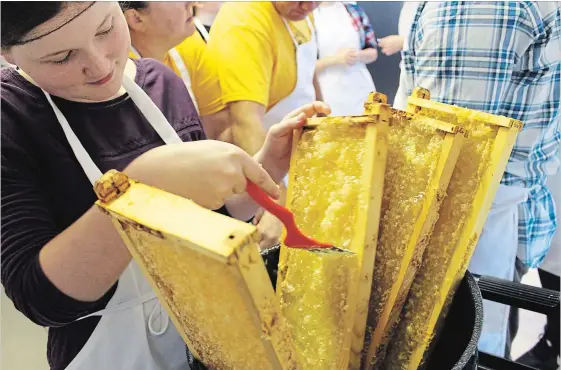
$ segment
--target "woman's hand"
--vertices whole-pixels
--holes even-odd
[[[321,73],[328,68],[339,65],[346,65],[351,66],[359,62],[358,57],[359,59],[358,53],[356,49],[350,49],[344,48],[338,50],[336,54],[332,55],[319,59],[316,63],[316,73]]]
[[[293,134],[294,130],[303,126],[308,118],[312,117],[318,114],[328,115],[332,111],[326,103],[317,101],[303,106],[295,110],[288,115],[279,123],[272,126],[267,135],[263,147],[254,157],[272,177],[275,182],[280,183],[287,174],[289,169],[292,146]]]
[[[378,44],[380,47],[383,54],[387,56],[390,56],[399,52],[403,49],[404,43],[403,37],[398,35],[391,35],[378,40]]]
[[[357,62],[357,51],[358,50],[349,48],[350,49],[339,49],[335,55],[334,54],[334,58],[335,64],[352,66],[353,65]]]
[[[281,182],[288,172],[292,148],[293,136],[294,130],[304,125],[307,119],[317,114],[329,114],[331,110],[328,105],[322,102],[315,102],[297,109],[288,115],[279,123],[272,126],[267,135],[263,146],[260,151],[256,153],[255,158],[272,177],[277,183]],[[282,231],[282,226],[279,220],[270,213],[260,210],[256,215],[254,222],[260,232],[261,238],[259,244],[261,249],[267,248],[279,242]],[[286,189],[282,186],[283,196]],[[285,201],[281,198],[280,203]]]
[[[378,57],[378,52],[376,48],[367,48],[362,50],[357,53],[358,57],[358,62],[361,63],[368,64],[372,63],[376,61]]]
[[[130,165],[125,172],[132,178],[147,184],[192,200],[203,207],[210,209],[217,209],[223,206],[226,200],[236,194],[242,194],[246,192],[247,178],[262,188],[274,199],[279,199],[280,193],[277,184],[259,163],[243,150],[231,144],[212,140],[200,141],[161,146],[150,151],[141,156]],[[283,139],[277,138],[271,146],[274,153],[278,151]],[[286,123],[283,127],[291,127],[295,124]]]

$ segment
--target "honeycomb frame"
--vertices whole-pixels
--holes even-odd
[[[427,123],[437,131],[443,133],[444,137],[437,166],[427,186],[427,193],[420,211],[403,256],[397,278],[393,283],[388,299],[379,317],[378,324],[371,332],[371,340],[366,355],[362,360],[362,369],[369,369],[379,368],[382,364],[391,334],[397,324],[408,293],[422,259],[423,254],[437,219],[440,205],[445,195],[463,143],[469,133],[455,124],[455,120],[451,118],[450,122],[438,120],[432,120]],[[415,114],[392,109],[392,119],[403,119],[408,120],[414,118]],[[365,105],[365,113],[370,112],[375,106],[375,97],[371,95]]]
[[[518,134],[523,127],[522,122],[509,118],[452,106],[430,100],[430,92],[422,88],[416,88],[408,99],[407,113],[431,116],[437,116],[442,119],[457,122],[458,109],[475,113],[471,118],[474,122],[496,129],[496,134],[490,152],[490,160],[487,167],[484,171],[471,204],[471,210],[467,217],[457,242],[452,248],[453,252],[448,266],[443,266],[446,270],[439,287],[438,295],[434,300],[434,304],[425,328],[424,337],[420,345],[416,347],[408,363],[404,364],[401,368],[409,370],[417,370],[430,352],[430,343],[435,343],[446,316],[447,308],[465,273],[490,210]]]
[[[348,370],[354,312],[356,301],[359,258],[357,254],[348,250],[333,247],[317,249],[293,249],[287,255],[289,259],[288,263],[291,267],[281,283],[276,286],[280,298],[281,312],[286,320],[299,357],[302,370]]]
[[[336,124],[341,124],[341,119],[352,125],[366,125],[363,144],[366,148],[361,177],[361,192],[367,201],[366,206],[361,210],[357,206],[355,227],[353,231],[353,239],[348,249],[359,255],[359,276],[357,283],[356,308],[348,311],[354,314],[349,360],[351,368],[358,368],[365,334],[369,300],[374,264],[380,215],[387,150],[387,133],[391,112],[391,107],[385,103],[386,99],[385,95],[377,93],[373,96],[376,101],[368,115],[340,117],[333,116],[310,118],[304,127],[295,131],[293,143],[286,204],[289,209],[294,197],[294,185],[296,180],[297,154],[299,143],[305,130],[313,130],[321,125]],[[281,284],[288,268],[286,264],[287,258],[287,251],[285,246],[281,246],[278,280],[277,284]]]
[[[201,207],[189,200],[129,179],[125,174],[111,170],[95,183],[94,188],[98,196],[97,207],[110,218],[137,264],[183,339],[195,357],[210,368],[234,369],[239,367],[227,359],[213,357],[213,349],[219,348],[223,352],[227,351],[228,344],[223,345],[219,341],[226,342],[230,335],[237,335],[237,339],[244,337],[257,346],[253,349],[263,355],[254,366],[278,370],[294,370],[300,368],[294,346],[286,322],[280,312],[280,305],[269,278],[258,248],[258,232],[254,226],[216,213]],[[173,256],[172,251],[187,251],[201,260],[205,270],[213,266],[227,279],[231,280],[236,298],[235,302],[217,302],[209,297],[205,289],[199,290],[204,297],[197,304],[204,306],[200,311],[207,316],[206,321],[212,322],[218,319],[212,316],[212,306],[235,305],[239,307],[230,307],[230,312],[248,312],[243,323],[241,319],[218,318],[229,325],[213,332],[212,326],[188,327],[189,320],[196,322],[204,321],[197,315],[192,307],[177,307],[172,282],[154,272],[147,253],[141,252],[141,243],[144,251],[151,249],[160,254],[168,253]],[[215,279],[201,278],[208,284],[212,281],[219,281],[219,276],[213,275]],[[211,233],[208,228],[209,224],[214,226]],[[219,338],[218,343],[213,342],[211,338]],[[229,332],[216,334],[222,330]],[[176,221],[186,219],[190,222]]]

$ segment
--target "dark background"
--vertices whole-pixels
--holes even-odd
[[[373,26],[376,38],[380,38],[391,35],[397,34],[399,16],[402,5],[401,1],[362,1],[358,3],[366,12]],[[382,54],[379,49],[379,57],[377,61],[369,65],[368,68],[373,78],[377,91],[387,95],[389,104],[393,104],[393,100],[399,84],[399,73],[400,75],[399,63],[401,58],[399,53],[389,57]]]

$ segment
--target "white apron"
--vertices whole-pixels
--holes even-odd
[[[172,48],[168,52],[180,74],[180,76],[184,83],[187,89],[193,103],[197,112],[199,112],[198,104],[196,100],[195,95],[192,89],[192,85],[190,75],[186,66],[182,58],[176,48]],[[140,53],[131,45],[130,49],[138,58],[142,58],[141,57]]]
[[[297,72],[295,89],[289,95],[275,104],[269,111],[265,113],[263,122],[266,132],[275,124],[281,122],[283,118],[294,110],[304,105],[314,102],[316,97],[313,81],[315,72],[315,67],[317,52],[317,46],[312,25],[308,17],[306,19],[311,35],[310,40],[306,43],[299,45],[287,21],[283,18],[286,27],[294,43],[296,52],[296,66]],[[288,181],[288,174],[283,181],[286,186]]]
[[[317,46],[311,22],[307,17],[308,28],[310,28],[311,36],[310,41],[301,45],[298,44],[294,35],[286,20],[283,20],[294,43],[296,50],[296,59],[297,75],[295,88],[289,95],[275,104],[264,116],[264,127],[267,132],[273,124],[280,123],[285,116],[297,108],[315,101],[315,91],[313,82],[317,52]]]
[[[518,206],[527,200],[529,195],[529,189],[518,187],[500,185],[478,243],[469,265],[469,271],[476,274],[492,276],[510,281],[514,280],[515,263],[518,247]],[[484,317],[483,329],[478,347],[482,351],[499,356],[504,357],[510,308],[498,303],[484,300]]]
[[[188,91],[192,101],[198,113],[199,113],[198,103],[197,103],[195,95],[192,89],[192,85],[190,75],[188,70],[181,56],[175,47],[168,52],[180,74],[181,77]]]
[[[120,277],[117,289],[105,309],[81,318],[80,320],[90,316],[102,316],[94,331],[82,349],[65,370],[182,370],[189,369],[186,356],[186,348],[184,342],[160,304],[153,291],[134,260],[132,260]],[[165,117],[148,96],[131,78],[123,76],[123,86],[135,104],[166,144],[183,142]],[[44,92],[55,114],[76,157],[92,184],[100,178],[102,174],[74,133],[63,114],[53,102],[49,94]]]
[[[328,67],[317,75],[324,101],[330,105],[333,115],[339,116],[344,115],[361,115],[364,111],[364,103],[371,92],[375,91],[375,86],[370,73],[364,63],[358,62],[353,66],[339,65]],[[351,17],[343,3],[335,2],[328,5],[323,5],[316,9],[314,18],[317,30],[319,54],[320,59],[334,55],[341,49],[346,48],[361,50],[361,44],[359,32],[354,27]]]

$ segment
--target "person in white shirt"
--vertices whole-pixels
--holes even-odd
[[[377,46],[374,32],[367,15],[355,2],[323,2],[314,12],[314,20],[318,42],[318,60],[316,64],[316,70],[324,101],[331,105],[333,115],[358,115],[363,113],[363,105],[369,94],[375,90],[373,79],[366,65],[375,62],[378,57]]]
[[[409,36],[418,6],[421,3],[417,1],[406,1],[403,4],[399,19],[398,28],[398,35],[391,35],[378,40],[378,43],[381,49],[382,54],[389,56],[393,55],[399,52],[408,50]],[[403,68],[403,64],[401,61],[400,64],[401,74],[399,87],[394,100],[393,106],[395,108],[405,110],[407,98],[403,87],[404,85],[401,81],[401,77],[404,76]]]

